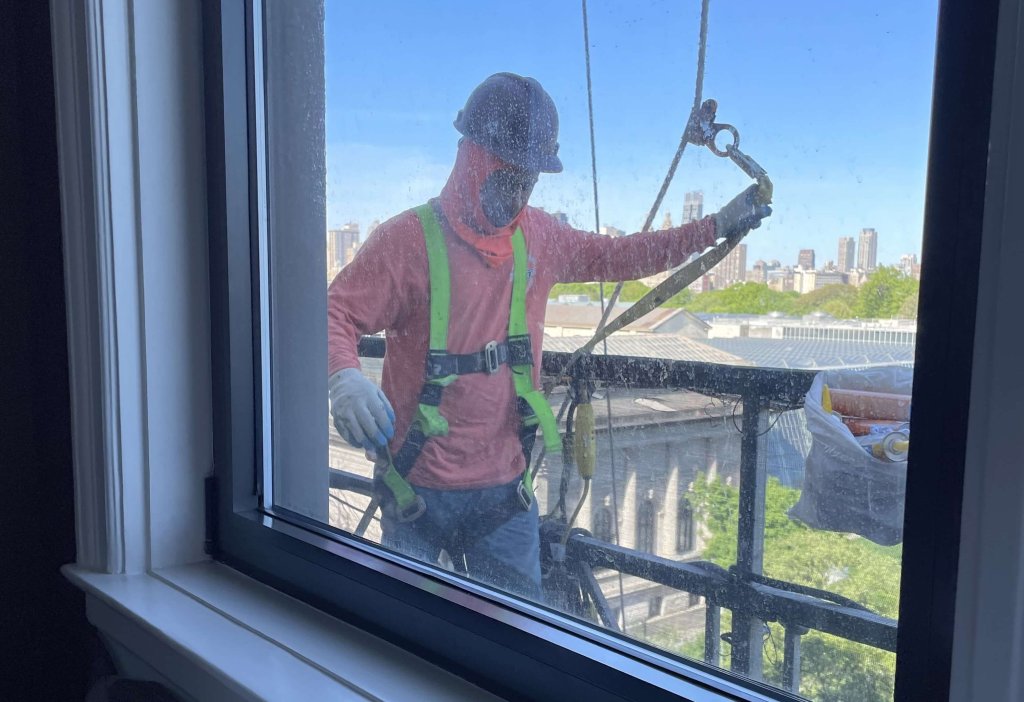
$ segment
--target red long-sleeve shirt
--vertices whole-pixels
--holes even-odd
[[[429,277],[424,236],[417,216],[411,209],[380,225],[331,284],[328,293],[329,374],[359,365],[356,348],[360,335],[386,331],[387,351],[383,367],[382,388],[396,412],[395,436],[390,449],[397,452],[415,414],[423,379],[429,336]],[[573,229],[540,210],[527,207],[518,221],[524,232],[528,257],[527,322],[533,345],[535,381],[540,367],[546,303],[552,286],[559,282],[618,281],[645,277],[678,265],[715,242],[715,225],[712,217],[669,230],[613,238]],[[451,489],[487,487],[512,481],[524,471],[524,459],[518,437],[519,418],[509,366],[503,364],[495,374],[478,373],[461,376],[444,390],[440,411],[450,424],[449,435],[430,438],[407,479],[414,485]],[[448,230],[444,231],[451,274],[451,293],[448,352],[467,353],[480,351],[488,341],[506,339],[512,288],[512,260],[493,268],[467,243]]]

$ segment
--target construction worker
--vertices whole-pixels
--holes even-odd
[[[560,282],[635,280],[677,266],[723,237],[740,237],[771,213],[752,186],[712,216],[673,229],[615,238],[577,230],[526,204],[540,173],[559,173],[563,167],[558,155],[556,106],[537,80],[503,72],[488,78],[474,90],[453,124],[461,134],[453,170],[439,196],[380,225],[330,285],[328,296],[329,389],[333,421],[342,438],[376,458],[377,485],[382,497],[381,531],[384,545],[433,564],[443,551],[476,579],[529,598],[540,597],[538,509],[525,468],[538,426],[549,448],[559,444],[549,405],[537,390],[547,299],[552,286]],[[357,350],[358,337],[384,330],[387,346],[380,389],[361,373]]]

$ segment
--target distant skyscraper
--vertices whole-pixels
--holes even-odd
[[[702,219],[703,215],[703,195],[702,191],[691,191],[684,194],[684,207],[682,215],[681,224],[686,224],[686,223]]]
[[[861,230],[859,239],[858,268],[867,271],[871,271],[875,270],[877,262],[877,242],[878,236],[876,230],[872,228],[865,228]]]
[[[905,254],[901,256],[899,267],[902,272],[909,277],[919,278],[919,272],[920,268],[916,254]]]
[[[804,270],[815,270],[815,251],[812,249],[801,249],[799,253],[798,262],[798,266]]]
[[[620,237],[625,235],[625,231],[612,226],[605,225],[600,227],[600,233],[607,236],[612,237]]]
[[[566,213],[557,211],[552,213],[552,216],[559,222],[563,224],[568,224],[568,218]]]
[[[357,223],[350,222],[338,229],[329,230],[327,234],[327,255],[328,269],[335,268],[339,269],[351,261],[359,244],[359,227]]]
[[[763,260],[758,259],[753,265],[747,279],[751,282],[762,283],[766,283],[767,279],[768,264]]]
[[[734,284],[746,281],[746,262],[747,248],[746,244],[738,244],[722,261],[716,268],[717,279],[719,282],[718,287],[724,288]]]
[[[666,211],[661,227],[661,231],[662,230],[672,229],[673,225],[672,217],[670,212]]]
[[[838,265],[838,270],[845,273],[853,269],[856,261],[855,253],[856,241],[851,237],[841,237],[839,240]]]

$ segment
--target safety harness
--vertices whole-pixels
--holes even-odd
[[[533,383],[533,352],[526,319],[527,260],[525,240],[521,229],[517,228],[512,238],[513,254],[513,285],[506,341],[489,341],[480,352],[464,354],[448,353],[447,345],[450,310],[451,284],[447,250],[440,223],[432,205],[428,203],[415,209],[423,230],[428,258],[430,289],[430,337],[425,366],[425,381],[420,393],[416,415],[399,450],[392,455],[387,453],[387,465],[381,479],[396,502],[398,520],[407,522],[417,519],[425,510],[425,504],[405,479],[430,437],[448,435],[449,423],[438,411],[444,390],[462,375],[473,373],[496,373],[503,364],[509,364],[517,397],[517,409],[521,419],[519,436],[527,467],[517,489],[518,504],[528,511],[534,499],[530,463],[538,425],[542,431],[546,452],[561,451],[561,440],[556,421],[545,396]]]

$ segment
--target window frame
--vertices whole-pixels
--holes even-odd
[[[793,699],[792,695],[756,682],[739,683],[698,662],[681,665],[657,653],[566,622],[556,625],[550,615],[463,583],[354,541],[341,541],[320,523],[279,509],[274,515],[259,511],[257,494],[260,406],[256,401],[261,339],[254,318],[260,311],[253,289],[256,172],[251,21],[253,0],[211,0],[203,6],[214,417],[215,472],[207,493],[207,547],[216,559],[407,649],[499,695],[524,699],[667,699],[718,700]],[[909,469],[895,700],[919,699],[924,680],[939,700],[948,694],[966,433],[971,370],[998,0],[971,3],[942,0],[940,4],[930,147],[914,399],[916,429],[924,439],[916,442]],[[951,516],[938,529],[931,518],[939,505]],[[928,465],[941,465],[946,479],[937,482]]]

